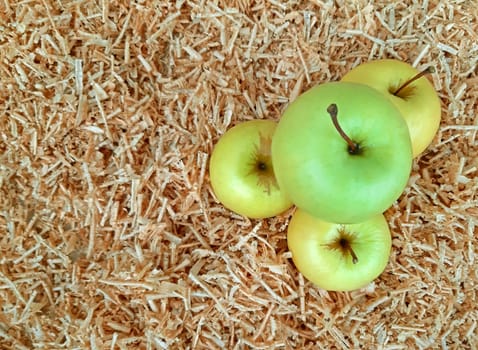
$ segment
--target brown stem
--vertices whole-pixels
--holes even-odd
[[[330,105],[329,105],[327,109],[327,111],[329,114],[336,129],[340,135],[347,143],[349,147],[349,153],[352,154],[357,154],[359,151],[359,145],[352,140],[343,130],[340,125],[338,121],[337,114],[338,116],[338,109],[337,105],[334,103]]]
[[[393,95],[398,96],[401,91],[406,87],[418,79],[422,77],[427,74],[430,74],[435,72],[435,68],[432,66],[428,66],[427,68],[418,73],[414,76],[408,80],[397,89],[393,94]]]
[[[353,264],[357,264],[359,260],[356,254],[352,248],[352,242],[354,242],[356,238],[354,233],[348,232],[344,226],[338,227],[338,237],[327,244],[324,245],[329,249],[337,251],[345,258],[351,256]]]
[[[351,255],[353,264],[359,263],[358,262],[358,258],[351,246],[349,242],[346,240],[342,245],[343,249],[348,253]]]

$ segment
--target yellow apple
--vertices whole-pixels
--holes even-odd
[[[237,124],[220,137],[212,152],[209,169],[211,186],[218,200],[227,208],[239,214],[250,218],[259,219],[275,216],[283,212],[292,206],[291,202],[277,184],[272,165],[271,148],[272,137],[278,124],[271,120],[252,120]]]
[[[431,143],[439,127],[441,115],[441,109],[440,100],[432,84],[424,75],[432,71],[430,68],[420,72],[408,63],[394,59],[382,59],[364,63],[354,68],[343,77],[342,81],[354,82],[368,85],[384,93],[395,105],[399,110],[404,118],[408,126],[412,143],[413,158],[419,156]]]
[[[387,221],[383,215],[379,214],[361,223],[341,225],[324,221],[308,214],[304,210],[297,209],[293,215],[288,227],[287,238],[288,247],[292,255],[293,262],[299,271],[310,281],[322,289],[333,291],[350,291],[364,287],[378,277],[385,269],[388,263],[392,245],[391,235]]]

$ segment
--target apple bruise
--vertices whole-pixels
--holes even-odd
[[[415,88],[417,87],[410,85],[415,81],[428,74],[434,73],[436,69],[432,66],[429,66],[408,80],[404,83],[398,86],[393,86],[389,87],[389,92],[393,95],[401,98],[407,100],[413,96]]]
[[[340,252],[345,259],[350,256],[353,264],[358,264],[358,258],[352,247],[352,245],[355,239],[355,234],[346,230],[345,226],[340,226],[337,230],[338,235],[333,241],[325,245],[328,249],[333,250]]]
[[[259,146],[256,143],[254,152],[251,158],[249,175],[253,175],[257,177],[259,186],[263,187],[265,192],[270,195],[272,185],[273,187],[278,188],[272,165],[271,150],[272,138],[264,136],[259,133]]]
[[[344,131],[341,127],[338,121],[338,109],[337,104],[333,103],[328,106],[327,110],[337,131],[342,138],[347,142],[348,146],[347,152],[351,155],[359,155],[363,153],[363,147],[360,146],[360,143],[356,142],[349,137]]]

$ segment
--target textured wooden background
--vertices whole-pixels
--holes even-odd
[[[266,1],[238,0],[225,1],[1,0],[0,5],[0,343],[1,349],[477,349],[477,243],[478,105],[478,13],[475,1]],[[409,185],[398,202],[386,212],[393,234],[393,251],[387,270],[369,287],[350,293],[330,293],[316,288],[299,274],[290,258],[285,239],[290,212],[275,218],[254,222],[230,213],[214,200],[208,178],[208,159],[214,143],[232,124],[251,119],[278,119],[287,104],[305,89],[322,82],[336,80],[358,63],[384,57],[401,59],[419,68],[432,64],[437,71],[431,78],[442,100],[442,124],[432,146],[415,162]]]

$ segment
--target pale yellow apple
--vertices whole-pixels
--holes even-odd
[[[412,143],[413,157],[420,155],[431,143],[438,130],[440,124],[441,112],[440,100],[434,87],[427,77],[423,76],[414,81],[403,89],[396,95],[394,94],[400,86],[420,72],[408,63],[393,59],[383,59],[366,62],[354,68],[343,77],[342,81],[362,83],[370,86],[386,94],[400,111],[408,126]]]
[[[261,219],[278,215],[292,206],[292,202],[288,198],[284,192],[279,189],[274,174],[271,156],[271,147],[272,137],[278,124],[272,120],[249,120],[236,125],[223,134],[214,147],[211,157],[209,170],[211,186],[218,200],[227,208],[239,214],[250,218]]]
[[[287,242],[294,263],[297,268],[306,278],[319,287],[331,291],[350,291],[364,287],[378,277],[385,269],[388,263],[392,246],[391,233],[387,222],[383,214],[379,214],[361,223],[343,225],[327,222],[312,216],[298,208],[293,215],[288,227]]]

